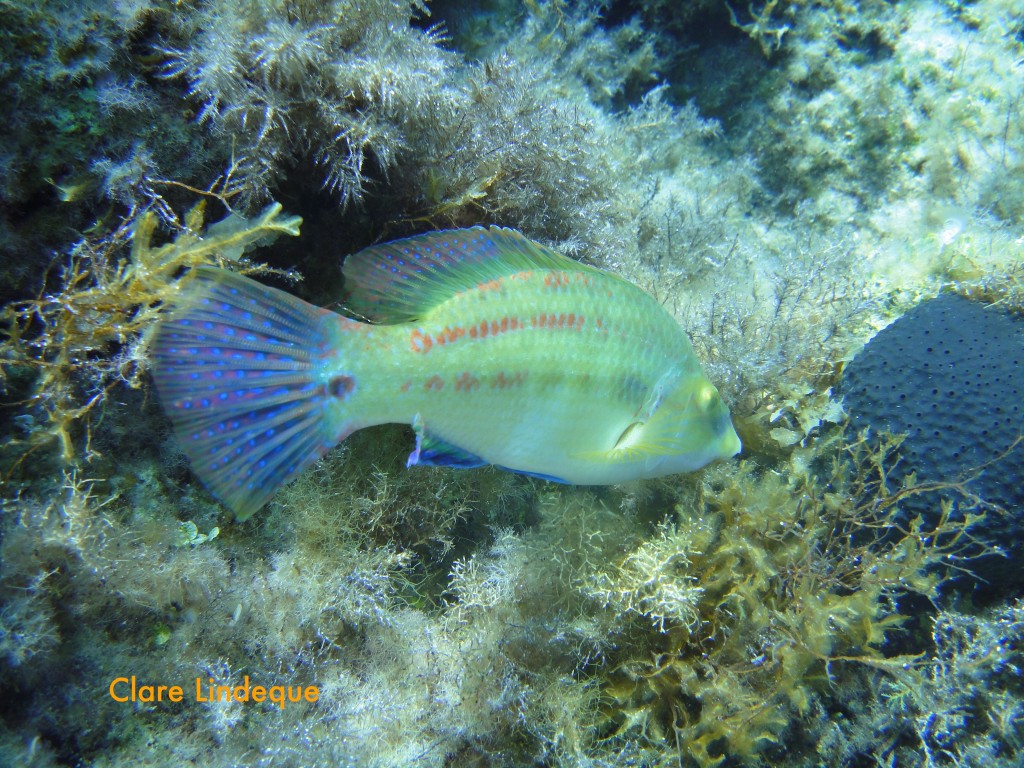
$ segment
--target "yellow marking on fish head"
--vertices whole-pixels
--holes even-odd
[[[623,430],[609,451],[588,453],[585,458],[613,463],[641,463],[644,467],[643,476],[651,477],[695,470],[714,460],[733,456],[741,450],[741,443],[733,427],[728,410],[714,386],[700,375],[679,381],[663,389],[663,382],[656,387],[648,403]]]

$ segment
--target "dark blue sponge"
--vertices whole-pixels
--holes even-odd
[[[854,428],[909,434],[900,449],[900,459],[891,476],[895,483],[914,471],[919,482],[957,482],[980,470],[980,476],[968,484],[968,489],[986,501],[1004,508],[1008,514],[991,513],[972,531],[985,542],[1005,549],[1009,558],[985,558],[972,564],[974,571],[991,585],[996,583],[1015,591],[1024,586],[1024,451],[1024,440],[1015,444],[1024,429],[1024,321],[1002,310],[949,293],[919,304],[873,338],[846,368],[842,386],[845,406]],[[934,493],[910,497],[903,506],[904,516],[923,515],[926,521],[936,519],[939,501]],[[959,505],[964,501],[959,495],[952,494]]]

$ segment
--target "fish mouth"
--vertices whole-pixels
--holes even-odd
[[[734,457],[742,451],[742,443],[737,433],[730,423],[727,435],[723,438],[722,445],[723,453],[725,457]]]
[[[742,443],[738,435],[732,422],[731,417],[727,409],[723,408],[716,421],[715,426],[715,431],[719,436],[719,443],[723,457],[731,457],[736,455],[742,451]]]

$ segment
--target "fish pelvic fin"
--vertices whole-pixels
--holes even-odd
[[[466,469],[481,467],[487,464],[483,459],[443,439],[429,433],[426,429],[420,415],[416,414],[413,421],[413,426],[416,436],[416,446],[407,459],[407,468],[418,465],[427,466],[442,466]]]
[[[172,422],[174,431],[196,474],[213,494],[243,521],[264,505],[278,488],[343,439],[349,430],[342,403],[356,386],[352,377],[328,375],[326,361],[337,353],[331,341],[338,324],[351,322],[281,291],[222,269],[199,268],[168,316],[159,322],[151,343],[152,372],[159,397]]]

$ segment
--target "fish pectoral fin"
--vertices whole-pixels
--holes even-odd
[[[633,437],[635,432],[643,426],[643,422],[636,421],[629,424],[626,428],[620,435],[612,451],[628,448],[634,441]]]
[[[675,444],[674,435],[661,432],[653,422],[633,421],[623,430],[611,449],[600,451],[589,451],[575,454],[574,458],[590,461],[611,463],[638,462],[648,459],[669,456],[678,453],[678,448]]]
[[[427,432],[418,413],[413,422],[413,427],[416,433],[416,447],[410,454],[407,461],[407,468],[417,465],[426,466],[442,466],[467,469],[483,466],[489,463],[479,457],[445,440]]]

